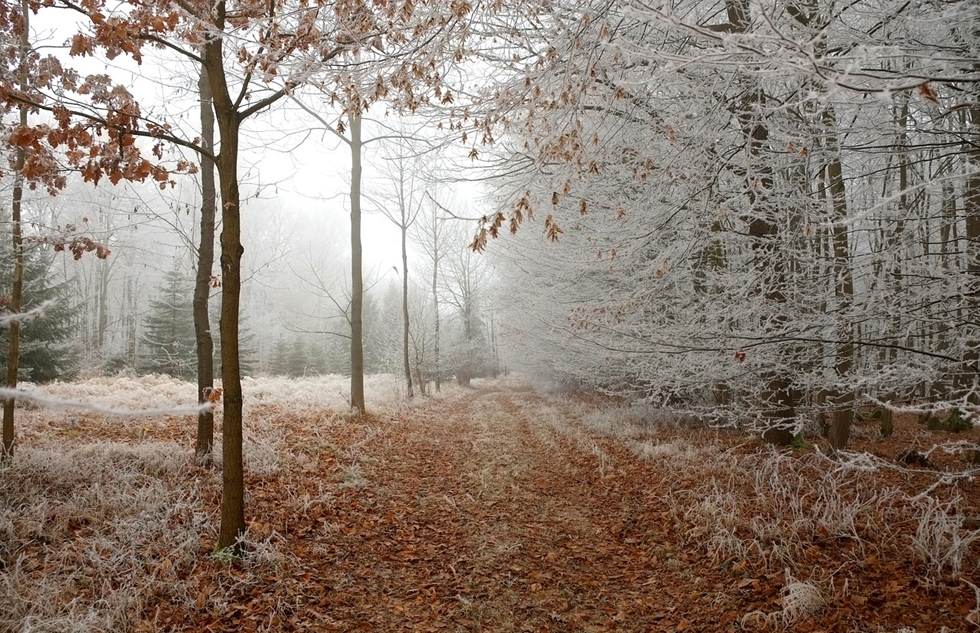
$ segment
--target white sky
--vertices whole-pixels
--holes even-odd
[[[271,202],[287,213],[293,209],[301,216],[322,212],[337,218],[337,227],[348,227],[350,154],[348,147],[326,130],[308,128],[312,119],[285,99],[268,110],[255,115],[243,124],[239,171],[244,214],[256,206],[265,207]],[[176,132],[193,139],[199,132],[199,115],[196,96],[196,66],[168,54],[147,49],[141,66],[121,56],[107,63],[99,58],[69,58],[65,63],[83,74],[104,73],[126,86],[140,101],[144,115],[165,119],[173,125]],[[380,213],[371,212],[374,205],[365,198],[363,202],[362,235],[365,270],[376,267],[384,271],[400,264],[400,238],[398,229]],[[78,29],[74,12],[44,9],[32,19],[33,37],[45,53],[54,53]],[[374,146],[365,147],[364,178],[361,185],[367,195],[378,188],[377,175],[372,173]],[[466,200],[469,208],[460,211],[470,217],[481,214],[472,202],[478,197],[475,187],[463,184],[464,195],[456,195],[457,200]],[[384,116],[383,106],[375,106],[367,116]],[[370,122],[365,121],[364,139],[372,137]],[[327,121],[336,121],[337,112],[324,111]],[[257,197],[264,201],[259,205],[249,204]],[[186,158],[197,161],[197,156],[185,153]]]

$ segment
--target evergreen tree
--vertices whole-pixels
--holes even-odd
[[[312,355],[309,350],[310,342],[302,337],[294,335],[289,343],[280,335],[269,370],[272,375],[294,377],[301,377],[317,373],[317,369],[314,364],[315,350]]]
[[[193,283],[189,276],[179,268],[176,262],[173,269],[166,274],[163,286],[157,298],[149,302],[150,310],[145,322],[145,332],[143,336],[145,355],[141,363],[140,370],[145,373],[159,372],[187,380],[193,379],[196,374],[196,341],[192,309],[192,297]]]
[[[283,336],[280,334],[276,344],[275,350],[269,368],[269,374],[276,376],[282,376],[287,375],[286,350],[286,345]]]
[[[380,373],[385,371],[385,345],[384,334],[387,327],[382,318],[382,298],[377,297],[374,292],[365,292],[363,298],[362,316],[363,338],[363,370],[366,375]]]
[[[53,256],[40,246],[25,244],[25,267],[23,301],[23,311],[27,312],[48,303],[39,316],[22,322],[20,337],[20,356],[19,379],[39,383],[60,379],[71,379],[77,371],[77,355],[73,345],[72,313],[68,296],[68,281],[55,281],[52,274]],[[10,290],[13,271],[13,257],[9,229],[5,224],[0,240],[0,314],[6,313],[6,297]],[[6,366],[7,361],[9,329],[0,326],[0,362]]]
[[[330,374],[349,375],[350,368],[349,345],[346,339],[338,336],[329,336],[325,339],[320,341],[316,347],[312,363],[316,371],[321,374]]]
[[[290,377],[303,377],[309,373],[307,352],[306,347],[307,343],[299,337],[295,337],[288,349],[286,356],[287,368],[287,372]]]
[[[257,367],[258,351],[255,334],[251,330],[246,321],[244,310],[239,313],[239,365],[241,375],[246,376],[253,375]],[[214,346],[213,366],[216,378],[220,379],[222,374],[220,347],[220,332],[218,327],[220,316],[221,305],[219,296],[218,301],[212,300],[212,308],[211,323]]]

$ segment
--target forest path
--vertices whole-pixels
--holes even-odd
[[[658,499],[658,483],[663,476],[610,438],[594,437],[528,390],[481,390],[464,399],[433,402],[392,423],[363,426],[362,432],[334,438],[349,444],[334,449],[351,460],[338,474],[344,491],[323,523],[333,528],[332,538],[312,549],[322,557],[318,581],[329,587],[318,606],[324,617],[318,626],[347,630],[565,631],[727,629],[735,613],[722,622],[718,593],[706,591],[678,545],[667,508]]]
[[[399,413],[319,424],[302,415],[255,411],[252,422],[280,438],[246,469],[252,556],[230,568],[212,558],[201,562],[192,573],[191,609],[174,603],[155,606],[151,617],[134,630],[231,631],[534,631],[731,631],[739,615],[755,607],[736,586],[740,579],[721,570],[718,562],[685,547],[684,523],[661,497],[669,488],[670,468],[637,458],[622,440],[589,430],[574,419],[584,409],[572,403],[543,398],[527,388],[502,383],[443,398],[418,399]]]

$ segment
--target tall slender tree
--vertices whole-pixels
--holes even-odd
[[[21,311],[23,295],[24,267],[23,237],[21,224],[24,183],[23,172],[26,162],[26,149],[18,145],[15,149],[14,170],[14,183],[11,204],[11,231],[12,253],[14,262],[9,303],[9,310],[14,317],[8,323],[9,334],[7,356],[6,386],[11,390],[17,387],[20,352],[20,321],[16,317]],[[20,66],[17,72],[20,90],[26,93],[28,68],[27,57],[30,49],[29,32],[29,5],[27,0],[21,0],[19,17],[19,56]],[[8,462],[12,458],[14,447],[14,399],[9,397],[4,399],[2,430],[2,449],[0,449],[0,463]],[[27,106],[21,103],[18,107],[19,126],[27,126]]]
[[[209,300],[214,282],[212,278],[217,198],[214,175],[214,163],[208,154],[214,152],[214,116],[211,89],[206,70],[201,66],[198,87],[200,97],[201,145],[208,152],[201,155],[201,209],[199,242],[197,250],[197,262],[193,301],[193,314],[196,342],[198,403],[203,404],[209,402],[214,392],[213,340],[210,321]],[[210,460],[214,439],[214,414],[210,406],[199,411],[196,445],[196,453],[200,459]]]
[[[351,164],[350,207],[351,282],[350,323],[351,332],[350,347],[351,369],[351,406],[359,413],[366,413],[364,389],[364,364],[363,319],[364,289],[362,267],[361,221],[361,194],[362,158],[361,115],[357,113],[349,116]]]
[[[387,146],[384,157],[386,177],[390,189],[380,204],[382,213],[399,229],[401,257],[401,290],[402,362],[408,398],[412,398],[414,394],[409,346],[411,329],[409,303],[409,282],[408,233],[418,220],[423,201],[423,192],[418,184],[419,165],[412,164],[417,157],[411,153],[410,140],[407,136]]]

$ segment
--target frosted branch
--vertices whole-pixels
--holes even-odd
[[[144,409],[135,409],[117,408],[86,401],[55,398],[48,396],[43,396],[17,389],[0,388],[0,398],[17,400],[34,403],[48,408],[78,410],[83,410],[106,415],[124,418],[132,418],[162,415],[195,415],[210,408],[212,404],[200,404]]]
[[[41,316],[46,309],[53,305],[52,301],[47,301],[30,310],[21,312],[14,314],[10,314],[0,315],[0,326],[9,327],[10,324],[16,322],[25,322]]]

